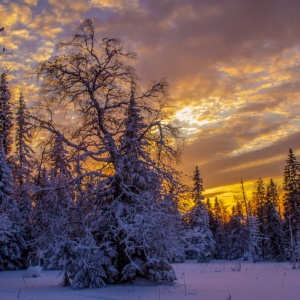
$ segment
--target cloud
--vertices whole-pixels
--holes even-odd
[[[30,7],[26,5],[22,5],[15,3],[10,3],[9,9],[10,11],[10,16],[14,21],[14,23],[19,23],[25,25],[29,23],[32,17],[32,11]],[[16,17],[16,21],[15,19]]]
[[[13,38],[25,39],[26,41],[35,40],[37,39],[37,37],[32,35],[30,31],[25,29],[18,29],[20,30],[15,30],[11,31],[11,34]]]
[[[85,0],[81,1],[63,0],[65,1],[55,0],[50,0],[48,1],[54,8],[58,9],[67,13],[71,11],[83,12],[91,8],[90,1]]]
[[[38,2],[38,0],[22,0],[27,4],[32,6],[36,6]]]
[[[191,174],[197,163],[209,188],[238,182],[241,176],[247,180],[254,180],[260,177],[281,176],[285,156],[289,147],[299,152],[300,146],[297,140],[300,123],[299,115],[300,79],[300,33],[299,18],[300,2],[292,0],[253,0],[249,1],[237,0],[226,1],[218,0],[168,0],[162,1],[140,0],[125,1],[117,0],[106,1],[102,0],[51,0],[45,1],[25,0],[12,2],[8,1],[0,3],[0,25],[6,27],[4,34],[0,36],[0,43],[13,51],[15,55],[4,60],[5,64],[12,67],[12,83],[20,86],[18,79],[22,78],[22,69],[32,68],[38,61],[48,58],[53,52],[55,43],[73,34],[76,26],[86,17],[92,18],[95,25],[98,38],[111,37],[121,38],[127,48],[138,53],[138,59],[134,64],[141,79],[141,85],[145,86],[152,80],[166,77],[170,83],[171,106],[168,111],[180,127],[187,138],[187,144],[181,168],[185,174]]]
[[[91,0],[91,5],[100,8],[118,9],[116,10],[128,9],[137,8],[139,5],[139,1],[137,0],[129,0],[125,1],[119,0]]]

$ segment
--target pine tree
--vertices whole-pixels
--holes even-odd
[[[65,149],[60,135],[54,137],[53,144],[50,154],[51,169],[47,172],[45,168],[43,174],[36,192],[40,196],[36,198],[32,216],[34,224],[32,231],[33,238],[33,251],[32,255],[36,255],[39,258],[43,258],[44,262],[44,266],[50,269],[60,267],[59,262],[61,258],[64,254],[62,253],[65,249],[66,245],[70,243],[69,233],[73,231],[70,222],[73,216],[74,205],[73,201],[74,197],[70,183],[72,179],[70,168],[67,159],[68,154]]]
[[[29,217],[31,210],[31,205],[32,183],[31,173],[33,168],[32,162],[34,153],[30,146],[31,138],[30,129],[31,131],[31,125],[28,118],[26,108],[25,101],[21,92],[20,94],[16,109],[15,125],[16,131],[15,139],[16,151],[13,160],[13,170],[15,186],[15,197],[19,207],[20,211],[20,224],[22,232],[26,241],[30,240],[30,221]]]
[[[13,187],[13,178],[11,170],[7,163],[2,141],[2,137],[0,135],[0,270],[14,270],[22,268],[24,266],[24,262],[22,258],[22,253],[25,247],[25,242],[22,237],[20,228],[18,223],[19,215],[18,208],[14,200]]]
[[[262,225],[264,217],[264,209],[266,200],[265,199],[265,187],[263,179],[259,178],[257,182],[255,183],[256,189],[254,193],[253,192],[254,208],[254,214],[258,217],[259,221]]]
[[[260,261],[262,258],[262,249],[261,242],[263,238],[263,237],[260,230],[260,224],[257,216],[251,214],[248,218],[247,223],[248,244],[248,248],[249,250],[247,259],[252,261],[255,262]]]
[[[293,262],[295,267],[296,255],[296,248],[299,243],[298,238],[300,230],[300,191],[300,170],[299,163],[296,158],[292,150],[290,148],[284,171],[284,182],[283,187],[285,191],[284,200],[284,225],[285,235],[289,237],[288,245],[289,251],[287,251],[287,255]]]
[[[261,251],[262,259],[264,259],[267,254],[266,247],[267,247],[266,242],[267,241],[266,230],[267,225],[266,220],[266,194],[265,187],[263,179],[259,178],[257,182],[255,183],[256,189],[253,194],[254,206],[253,210],[253,214],[257,219],[259,225],[259,229],[260,235],[262,238],[260,239],[261,243],[260,247]]]
[[[285,191],[284,204],[284,214],[286,219],[290,219],[292,226],[294,232],[297,228],[298,222],[300,219],[300,198],[299,194],[300,186],[300,168],[299,163],[296,158],[291,148],[289,151],[288,158],[286,161],[286,165],[284,171],[284,185],[283,187]]]
[[[200,175],[200,172],[198,166],[196,166],[193,177],[192,176],[193,184],[192,195],[194,203],[196,204],[200,202],[204,199],[204,196],[202,194],[204,190],[203,185],[203,180]]]
[[[213,232],[213,237],[215,241],[215,258],[219,259],[223,259],[226,258],[227,247],[226,242],[226,237],[224,225],[225,224],[225,220],[223,219],[221,205],[217,197],[215,198],[214,207],[214,220],[213,225],[211,228],[212,234]]]
[[[139,277],[145,277],[159,282],[163,280],[175,280],[175,274],[169,263],[178,255],[177,251],[179,240],[174,231],[176,224],[172,207],[174,202],[168,191],[163,187],[166,175],[153,161],[148,150],[150,145],[147,136],[148,127],[144,122],[140,108],[136,100],[136,86],[132,81],[130,99],[124,122],[124,130],[120,138],[119,154],[115,164],[115,173],[104,180],[99,181],[95,190],[91,193],[93,206],[97,208],[89,220],[92,225],[89,230],[90,234],[95,237],[95,241],[89,238],[87,242],[98,250],[102,257],[98,261],[101,266],[101,272],[96,274],[100,286],[113,282],[127,282]],[[75,286],[79,288],[93,285],[94,268],[86,269],[83,276],[76,265],[78,261],[66,264],[66,268]]]
[[[54,178],[58,178],[64,181],[72,178],[71,171],[71,167],[68,161],[69,157],[68,159],[69,154],[67,150],[65,148],[62,137],[59,133],[58,135],[57,134],[53,139],[53,144],[50,155],[50,159],[52,168],[51,171],[52,175]]]
[[[265,213],[265,219],[264,224],[266,224],[265,230],[266,246],[266,254],[265,259],[274,259],[278,261],[283,261],[283,251],[284,253],[283,244],[283,237],[282,226],[280,217],[278,209],[279,202],[279,198],[276,184],[274,182],[272,178],[267,188],[266,194]]]
[[[194,207],[187,213],[185,217],[187,222],[187,227],[185,235],[186,245],[186,254],[187,258],[197,258],[198,262],[203,262],[208,261],[212,258],[215,246],[215,241],[213,240],[213,236],[209,226],[209,215],[206,206],[202,201],[204,198],[202,194],[203,188],[203,181],[200,175],[198,167],[196,167],[193,178],[192,198],[194,202]]]
[[[11,104],[11,97],[7,79],[7,74],[3,72],[0,76],[0,134],[2,138],[3,148],[7,159],[9,159],[9,155],[11,154],[12,145],[13,141],[12,137],[12,133],[13,121],[12,123],[13,116]]]
[[[246,219],[243,214],[241,202],[237,201],[236,205],[232,207],[232,212],[229,221],[227,225],[228,239],[228,254],[227,258],[231,260],[238,259],[242,259],[248,251],[248,232],[246,223]]]

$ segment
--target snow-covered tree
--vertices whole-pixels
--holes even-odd
[[[193,197],[194,205],[190,211],[185,216],[187,224],[185,232],[186,252],[187,258],[197,258],[198,262],[203,262],[208,261],[212,258],[215,246],[215,242],[211,231],[209,225],[209,216],[206,205],[202,201],[204,198],[202,194],[203,188],[203,180],[200,175],[198,167],[196,167],[193,178],[192,199]]]
[[[13,140],[12,135],[13,119],[13,115],[11,103],[11,96],[9,88],[7,78],[7,74],[3,72],[0,76],[0,135],[2,139],[3,147],[6,158],[8,159],[11,152]]]
[[[54,137],[53,141],[53,145],[50,153],[51,163],[49,171],[43,170],[39,185],[36,186],[34,205],[32,216],[33,223],[32,230],[33,239],[32,244],[33,255],[35,255],[39,258],[43,258],[45,267],[50,268],[59,268],[59,258],[58,252],[69,242],[69,232],[72,231],[70,222],[74,208],[72,187],[70,183],[72,179],[70,168],[67,159],[67,152],[65,149],[60,135]]]
[[[78,200],[86,214],[81,224],[80,237],[73,233],[69,254],[64,266],[75,287],[101,286],[106,283],[128,281],[140,276],[157,280],[175,280],[175,274],[169,262],[174,258],[176,250],[176,231],[174,232],[173,196],[166,187],[176,185],[176,174],[170,162],[178,160],[180,152],[174,145],[179,130],[164,120],[163,108],[168,100],[166,80],[162,80],[152,84],[144,91],[138,88],[138,81],[128,61],[136,55],[126,52],[121,42],[116,39],[103,39],[99,44],[95,41],[93,24],[89,19],[81,24],[78,32],[71,41],[60,43],[58,47],[59,52],[49,61],[41,63],[37,68],[37,73],[43,77],[42,88],[41,107],[46,106],[51,113],[48,120],[46,114],[35,117],[41,127],[57,135],[60,131],[60,126],[56,121],[55,109],[65,107],[69,108],[65,115],[65,123],[69,121],[73,125],[66,134],[60,136],[72,153],[76,153],[76,164],[92,166],[91,170],[84,171],[80,177],[81,181],[91,183],[83,192]],[[96,269],[94,264],[86,264],[83,272],[79,267],[81,262],[91,260],[97,254]],[[88,247],[92,251],[82,251]],[[74,124],[74,112],[77,118]]]
[[[32,165],[33,157],[34,153],[30,146],[31,140],[31,132],[30,134],[31,125],[27,116],[27,111],[25,101],[21,92],[16,106],[15,116],[15,143],[16,149],[15,154],[13,160],[13,170],[15,186],[15,198],[20,210],[20,225],[25,238],[28,241],[30,232],[30,227],[29,216],[31,211],[32,175],[33,163]]]
[[[288,243],[287,241],[289,251],[286,251],[288,256],[295,264],[296,256],[296,245],[300,242],[297,237],[299,236],[300,228],[300,168],[299,163],[296,158],[292,150],[290,148],[284,171],[284,180],[283,187],[285,192],[284,197],[284,226],[285,234],[288,238]]]
[[[2,141],[2,136],[0,139],[0,270],[13,270],[21,268],[25,265],[22,257],[22,253],[25,248],[25,241],[23,240],[19,224],[18,225],[19,211],[14,199],[13,183],[13,178],[11,170],[7,163]]]
[[[251,214],[251,215],[248,216],[247,223],[248,243],[248,250],[249,250],[248,254],[246,258],[254,262],[260,261],[262,258],[262,249],[261,242],[263,238],[263,237],[260,231],[260,224],[257,216]]]
[[[203,180],[201,177],[200,172],[198,166],[196,166],[192,179],[193,181],[192,195],[194,203],[196,204],[203,200],[204,198],[204,196],[202,194],[204,190],[203,185]]]
[[[265,213],[265,219],[264,224],[266,224],[265,228],[266,248],[266,252],[265,259],[274,259],[279,261],[283,260],[284,255],[283,242],[283,237],[282,224],[278,209],[279,201],[279,197],[276,184],[274,182],[272,178],[267,188],[266,194]]]
[[[223,215],[222,212],[221,204],[217,197],[216,196],[214,203],[214,209],[213,220],[211,224],[210,223],[210,228],[212,232],[215,243],[215,246],[214,257],[218,259],[225,259],[227,254],[227,237],[225,231],[225,224],[226,220],[225,220]]]
[[[215,246],[215,242],[211,231],[209,227],[209,219],[205,203],[201,202],[194,206],[192,210],[186,215],[188,224],[186,231],[186,254],[187,258],[197,258],[198,262],[206,262],[210,260],[213,256]]]
[[[263,179],[259,178],[258,181],[256,181],[255,185],[256,189],[253,194],[254,208],[253,206],[254,213],[259,219],[260,222],[263,223],[264,215],[264,208],[266,199],[265,198],[265,187]]]
[[[268,239],[266,231],[267,224],[266,215],[266,196],[265,185],[263,179],[259,178],[255,183],[255,187],[256,187],[255,191],[253,193],[253,215],[256,217],[259,224],[259,229],[261,237],[261,246],[260,244],[262,258],[264,259],[267,254],[267,249],[266,251],[267,243],[267,239]]]
[[[248,252],[248,237],[246,225],[246,219],[243,214],[241,202],[237,201],[236,205],[232,207],[232,213],[229,221],[227,225],[228,239],[228,254],[227,259],[240,259],[244,258],[244,254]]]

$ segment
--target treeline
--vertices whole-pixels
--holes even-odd
[[[241,202],[234,206],[230,218],[226,218],[217,199],[211,204],[203,199],[203,183],[198,167],[194,172],[192,189],[183,185],[173,163],[179,161],[181,150],[180,130],[169,123],[164,110],[168,102],[167,83],[164,79],[151,84],[142,90],[134,70],[129,63],[135,57],[134,53],[126,52],[123,44],[118,39],[104,39],[97,43],[94,36],[94,27],[90,20],[85,19],[72,39],[58,44],[58,51],[55,56],[37,66],[33,72],[41,79],[40,101],[28,110],[22,93],[13,106],[6,72],[1,74],[0,83],[0,270],[17,270],[39,262],[47,269],[62,269],[64,274],[63,283],[77,288],[100,287],[110,283],[127,282],[142,277],[158,281],[171,281],[176,278],[171,262],[194,258],[201,262],[214,258],[266,260],[297,260],[299,250],[299,166],[294,155],[290,152],[285,172],[285,201],[283,217],[278,213],[278,196],[275,184],[271,181],[264,192],[264,183],[259,181],[253,203]],[[195,205],[186,213],[180,213],[181,199],[188,192]]]
[[[196,258],[200,261],[207,261],[212,258],[216,259],[245,260],[256,262],[261,261],[292,261],[294,268],[298,268],[300,261],[300,171],[299,164],[291,148],[284,169],[283,192],[283,202],[280,206],[278,189],[272,178],[267,185],[260,177],[256,182],[252,198],[247,200],[243,184],[241,180],[241,196],[236,199],[230,213],[224,203],[216,198],[212,201],[202,196],[203,182],[197,167],[193,178],[194,184],[192,195],[196,205],[185,215],[186,224],[182,227],[188,230],[184,232],[189,236],[191,230],[199,230],[191,240],[191,244],[197,245],[195,250],[186,252],[188,258]],[[201,236],[200,232],[204,233],[198,242],[197,237]],[[200,249],[207,249],[201,253]]]

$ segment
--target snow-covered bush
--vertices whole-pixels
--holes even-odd
[[[39,266],[29,266],[24,273],[23,278],[31,278],[40,277],[42,276],[41,272],[43,268],[42,267],[38,265]]]

